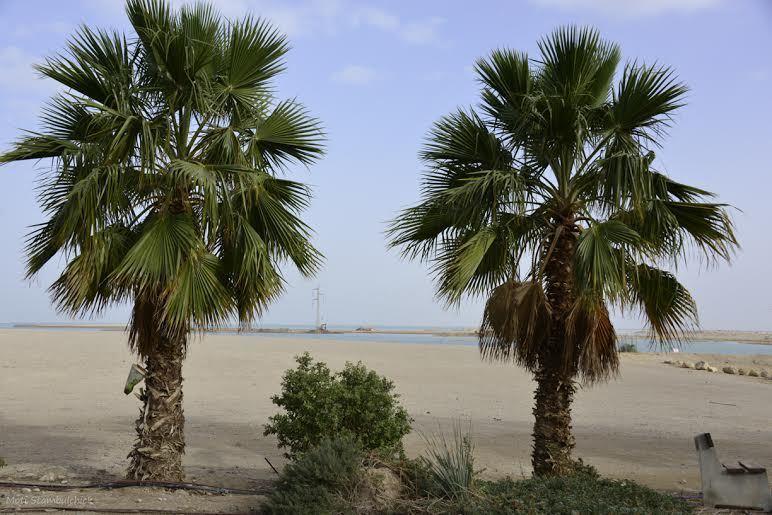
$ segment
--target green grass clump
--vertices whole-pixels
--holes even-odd
[[[510,478],[497,481],[480,481],[478,495],[469,497],[466,505],[458,507],[460,513],[485,513],[505,515],[516,514],[611,514],[646,515],[654,513],[661,514],[687,514],[693,512],[688,503],[682,499],[657,491],[628,480],[622,481],[602,478],[596,473],[583,470],[571,476],[547,478],[533,478],[515,481]]]
[[[508,478],[495,481],[488,481],[477,478],[475,472],[469,477],[465,471],[474,471],[468,434],[460,438],[457,430],[452,440],[446,441],[449,445],[430,446],[429,455],[415,460],[403,460],[397,465],[407,486],[403,490],[405,494],[390,513],[397,514],[442,514],[449,513],[469,515],[510,515],[531,514],[535,515],[614,514],[641,515],[654,513],[661,514],[688,514],[693,510],[685,500],[656,491],[628,480],[622,481],[602,478],[594,468],[579,461],[574,474],[566,477],[538,478],[515,480]],[[467,487],[459,487],[461,481],[448,478],[464,477]],[[465,456],[469,448],[469,458],[458,459],[451,456]],[[455,485],[455,490],[447,485]]]
[[[685,500],[647,488],[632,481],[621,481],[602,478],[595,473],[581,471],[571,476],[547,478],[534,478],[519,480],[508,478],[496,481],[476,480],[474,488],[461,497],[451,498],[427,495],[401,500],[392,514],[442,514],[451,513],[469,515],[546,515],[605,514],[645,515],[652,514],[692,514],[692,508]]]
[[[638,351],[636,344],[632,343],[623,343],[625,344],[621,344],[618,348],[618,352],[623,353],[637,353]]]
[[[426,475],[425,484],[429,486],[430,493],[439,497],[454,500],[459,500],[465,498],[474,486],[476,475],[474,467],[474,448],[469,431],[464,432],[458,422],[454,425],[453,436],[449,439],[441,432],[437,435],[425,438],[427,445],[426,455],[419,458],[424,465],[422,469]]]

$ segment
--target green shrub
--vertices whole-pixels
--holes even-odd
[[[659,514],[687,514],[692,512],[691,506],[683,499],[653,490],[633,482],[605,479],[592,467],[579,461],[572,476],[515,480],[508,478],[495,481],[477,480],[473,465],[472,454],[473,448],[469,435],[455,428],[452,439],[437,438],[430,442],[428,455],[415,459],[400,458],[387,464],[387,468],[395,472],[396,481],[402,485],[388,503],[373,503],[372,491],[382,485],[371,480],[368,474],[374,463],[352,437],[344,435],[323,442],[286,466],[264,510],[272,514],[340,514],[371,513],[408,514],[521,515],[626,514],[630,515]]]
[[[402,455],[385,463],[398,486],[386,504],[373,502],[381,485],[370,473],[374,466],[385,465],[364,450],[360,441],[351,432],[343,431],[331,439],[322,438],[319,444],[303,452],[296,461],[288,464],[280,476],[276,490],[270,495],[263,511],[273,514],[346,514],[365,513],[416,514],[516,515],[523,514],[546,515],[603,514],[692,514],[692,507],[683,499],[656,491],[628,480],[622,481],[602,478],[594,467],[577,461],[574,475],[561,477],[533,478],[516,481],[510,478],[494,481],[478,480],[474,466],[472,441],[469,433],[456,424],[451,438],[441,435],[426,438],[427,453],[416,459],[407,459]],[[316,374],[302,385],[335,382],[335,378],[323,363],[312,364],[309,356],[298,357],[299,369],[316,370]]]
[[[286,456],[294,459],[318,444],[327,436],[345,434],[356,440],[364,451],[377,450],[387,455],[402,451],[401,439],[410,431],[411,419],[398,401],[399,396],[393,392],[394,386],[393,382],[366,368],[361,362],[356,364],[347,363],[342,371],[333,374],[324,362],[315,362],[308,352],[295,358],[298,368],[286,371],[283,378],[281,394],[272,397],[273,403],[284,409],[284,413],[280,413],[270,417],[264,435],[276,435],[279,447],[288,449]]]
[[[637,347],[635,343],[624,343],[620,345],[619,344],[618,350],[619,352],[624,353],[637,353],[638,351]]]
[[[348,435],[340,435],[330,439],[323,439],[319,445],[307,451],[295,462],[291,462],[286,465],[279,478],[276,489],[270,494],[267,502],[263,507],[263,512],[271,514],[354,513],[351,500],[361,479],[364,454],[358,443]]]

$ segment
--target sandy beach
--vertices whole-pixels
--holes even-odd
[[[477,335],[478,328],[453,329],[412,329],[406,328],[394,329],[363,327],[355,329],[333,329],[324,331],[329,334],[375,334],[398,335],[426,335],[460,337],[473,337]],[[772,345],[772,332],[764,331],[715,330],[701,330],[690,333],[691,339],[697,341],[737,342]],[[125,325],[113,324],[45,323],[14,324],[14,328],[27,329],[31,328],[42,329],[83,329],[109,331],[125,331]],[[245,332],[252,333],[308,334],[314,331],[307,328],[274,327],[266,328],[256,327]],[[638,330],[636,331],[619,331],[620,336],[630,338],[646,340],[652,336],[646,331]],[[208,330],[213,333],[234,332],[233,328],[221,328]]]
[[[262,437],[262,426],[275,411],[269,397],[278,391],[283,371],[293,365],[293,356],[307,350],[336,369],[346,361],[359,361],[393,379],[418,431],[450,430],[455,419],[471,421],[478,463],[486,475],[528,475],[533,384],[528,374],[514,365],[482,363],[474,346],[317,341],[284,337],[209,334],[192,341],[184,369],[187,451],[185,462],[188,478],[203,483],[251,489],[274,476],[264,457],[278,467],[284,462],[273,438]],[[631,478],[663,490],[698,490],[698,473],[692,438],[696,433],[711,432],[724,461],[745,457],[772,467],[772,380],[675,368],[661,363],[667,357],[653,354],[624,354],[620,379],[578,392],[574,410],[574,428],[577,440],[576,454],[608,476]],[[7,475],[26,463],[63,467],[77,479],[117,478],[122,475],[133,438],[133,424],[140,404],[134,396],[124,396],[122,387],[132,360],[122,332],[71,331],[7,329],[0,332],[0,454],[10,465],[0,472]],[[728,363],[772,371],[772,356],[699,356],[718,365]],[[419,454],[424,442],[416,431],[406,441],[408,454]],[[120,494],[136,498],[136,492]]]

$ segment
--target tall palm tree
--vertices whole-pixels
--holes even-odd
[[[401,212],[389,228],[390,245],[401,247],[405,257],[429,262],[436,279],[438,296],[454,305],[465,295],[487,295],[478,342],[483,358],[514,361],[533,373],[536,382],[532,463],[537,475],[562,475],[574,470],[570,407],[578,382],[595,383],[618,373],[617,337],[608,315],[611,307],[638,311],[648,322],[655,338],[663,341],[682,338],[697,322],[697,305],[671,271],[691,253],[713,260],[729,260],[737,244],[725,205],[711,202],[712,193],[677,182],[655,168],[655,155],[676,110],[683,105],[686,88],[667,67],[630,63],[615,77],[620,60],[620,48],[601,39],[595,29],[561,28],[539,42],[537,59],[512,50],[497,50],[475,65],[482,86],[480,106],[446,115],[435,124],[420,155],[430,168],[424,177],[421,202]]]
[[[288,261],[304,275],[313,274],[322,258],[309,242],[310,228],[298,217],[310,198],[307,187],[276,174],[292,163],[311,164],[322,154],[323,137],[319,124],[295,101],[277,101],[272,94],[271,80],[282,71],[287,40],[266,22],[248,17],[238,21],[223,20],[210,5],[200,4],[174,11],[162,0],[128,0],[126,11],[135,35],[80,28],[63,53],[47,59],[36,70],[67,88],[44,108],[39,131],[25,134],[0,158],[0,162],[50,159],[54,165],[42,178],[38,197],[48,220],[32,229],[27,241],[27,275],[34,276],[54,255],[65,255],[68,264],[49,290],[59,310],[72,315],[94,314],[113,304],[129,302],[134,306],[128,329],[130,347],[146,362],[143,406],[136,424],[137,440],[129,456],[128,477],[141,480],[181,480],[184,446],[182,396],[182,363],[191,332],[236,320],[245,327],[282,292],[284,281],[279,265]]]

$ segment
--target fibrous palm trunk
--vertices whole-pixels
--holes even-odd
[[[574,301],[573,279],[573,258],[576,246],[577,230],[571,218],[567,217],[562,221],[562,228],[553,247],[550,241],[551,250],[545,270],[547,298],[551,308],[551,324],[549,342],[540,352],[538,369],[535,374],[536,388],[535,395],[532,463],[535,475],[564,475],[574,471],[575,465],[571,455],[575,444],[571,426],[571,406],[576,388],[574,380],[576,369],[575,363],[566,363],[566,319]]]
[[[535,377],[537,384],[533,413],[535,418],[533,433],[534,442],[532,456],[532,463],[535,475],[543,476],[568,474],[574,470],[575,464],[572,458],[572,453],[575,443],[571,426],[571,406],[575,389],[572,379],[565,377],[563,373],[551,371],[545,366],[536,373]]]
[[[146,366],[145,386],[140,398],[143,402],[136,424],[137,438],[133,450],[129,453],[130,463],[127,474],[129,480],[180,481],[184,479],[182,464],[182,457],[185,448],[182,382],[182,364],[185,353],[185,338],[171,339],[157,335],[152,342],[141,342]]]

